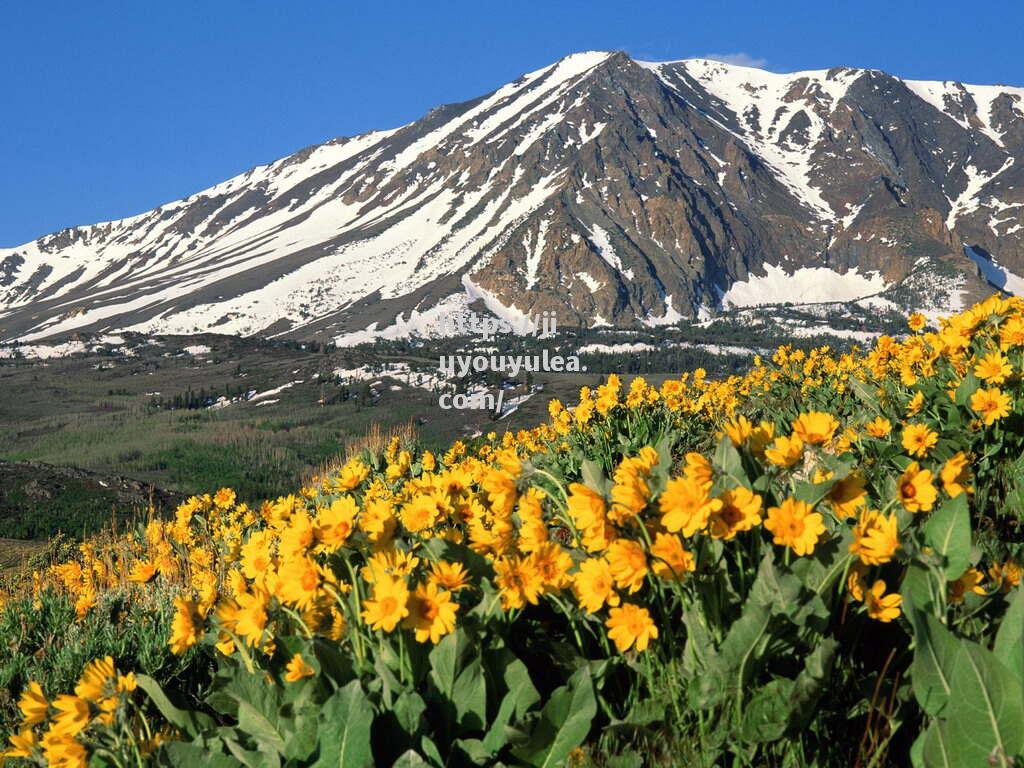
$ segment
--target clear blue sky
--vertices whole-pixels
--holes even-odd
[[[906,77],[1024,85],[1024,3],[932,1],[772,2],[602,0],[526,2],[481,0],[288,2],[238,1],[121,2],[60,0],[48,2],[8,2],[0,10],[0,246],[16,245],[62,227],[124,217],[186,195],[250,168],[328,138],[405,124],[439,104],[472,98],[573,51],[621,49],[640,59],[665,60],[710,54],[740,54],[778,72],[843,65],[882,69]]]

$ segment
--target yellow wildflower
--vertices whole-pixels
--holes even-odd
[[[635,648],[639,653],[646,650],[651,640],[658,638],[658,631],[647,609],[627,603],[619,607],[611,608],[605,625],[609,630],[608,636],[615,644],[620,653],[624,653],[631,648]]]

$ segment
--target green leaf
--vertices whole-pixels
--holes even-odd
[[[284,753],[285,739],[279,728],[280,723],[275,713],[266,714],[245,700],[239,702],[238,717],[238,727],[260,745],[268,747],[279,753]]]
[[[139,674],[136,679],[138,686],[145,692],[166,720],[191,736],[195,736],[205,729],[212,727],[214,721],[205,714],[181,709],[172,704],[158,683],[149,676]]]
[[[936,612],[936,601],[938,585],[931,571],[921,563],[911,562],[907,569],[902,585],[901,592],[905,605],[912,605],[922,611],[932,614]],[[945,589],[945,583],[940,588]]]
[[[880,415],[882,412],[879,406],[876,390],[855,377],[851,377],[848,384],[857,398],[862,401],[869,411],[873,414]]]
[[[731,625],[724,641],[718,650],[709,654],[705,673],[691,681],[691,699],[698,708],[709,708],[728,698],[735,696],[744,689],[752,674],[753,662],[757,660],[772,619],[772,612],[769,607],[750,599],[744,606],[742,615]]]
[[[461,758],[464,764],[478,766],[487,764],[493,756],[493,752],[486,747],[483,742],[477,739],[458,739],[453,745],[453,753],[457,758]]]
[[[404,691],[396,700],[392,710],[395,715],[399,725],[404,733],[411,737],[419,731],[421,718],[427,708],[422,698],[415,691]]]
[[[669,432],[662,437],[654,446],[659,458],[657,466],[666,472],[671,471],[672,465],[672,449],[677,439],[677,435],[673,432]]]
[[[537,702],[540,697],[532,683],[526,666],[520,660],[513,658],[504,671],[504,679],[509,690],[502,700],[500,707],[483,740],[484,745],[492,752],[498,752],[508,741],[506,727],[511,723],[522,719],[531,706]]]
[[[602,495],[606,493],[608,482],[604,474],[603,468],[599,462],[592,459],[586,459],[582,461],[580,470],[583,484],[591,490]]]
[[[645,762],[642,756],[634,750],[630,749],[623,753],[608,757],[606,764],[607,768],[643,768]]]
[[[953,670],[951,681],[953,694],[947,707],[947,724],[955,766],[983,765],[994,754],[998,761],[989,765],[1008,766],[1007,758],[1022,752],[1024,746],[1024,690],[992,652],[975,643],[963,641],[960,660]]]
[[[743,469],[742,457],[727,435],[723,436],[717,445],[713,459],[713,463],[726,475],[744,486],[749,486],[749,481]]]
[[[820,642],[806,658],[804,668],[795,679],[777,678],[755,690],[749,700],[744,703],[740,734],[743,740],[750,743],[763,743],[778,740],[791,727],[797,723],[809,721],[815,710],[815,706],[830,672],[838,645],[834,639],[826,638]]]
[[[971,528],[966,494],[961,494],[942,505],[924,525],[925,542],[937,553],[945,558],[945,573],[947,580],[954,580],[964,573],[970,563],[971,545]]]
[[[994,651],[996,657],[1020,680],[1020,685],[1024,688],[1024,587],[1018,587],[1010,599],[1010,604],[1003,618],[995,640]]]
[[[434,765],[442,767],[445,763],[436,745],[428,736],[424,735],[421,740],[421,753]]]
[[[768,550],[760,562],[755,580],[749,594],[749,600],[784,614],[793,611],[803,589],[803,585],[798,577],[786,568],[776,567],[773,550]]]
[[[323,704],[320,721],[320,756],[313,768],[361,768],[374,765],[370,739],[374,713],[372,706],[363,692],[359,680],[354,680],[336,692]]]
[[[339,646],[322,638],[315,638],[313,642],[313,649],[315,657],[319,664],[323,673],[333,682],[337,688],[345,685],[355,678],[355,673],[351,657],[340,652]]]
[[[804,668],[796,678],[792,701],[794,705],[793,720],[803,723],[810,721],[816,709],[816,704],[824,690],[825,684],[829,678],[839,645],[838,641],[832,638],[824,638],[806,658]]]
[[[956,404],[960,406],[967,406],[971,397],[978,389],[980,385],[980,381],[971,369],[963,379],[956,389],[954,399]]]
[[[397,756],[415,747],[423,730],[423,716],[427,709],[427,705],[418,693],[412,690],[404,690],[389,708],[385,705],[380,715],[375,719],[373,727],[373,742],[375,749],[375,756],[379,762],[388,762]]]
[[[925,732],[920,732],[911,747],[910,754],[911,764],[912,768],[925,768],[923,754],[923,750],[925,738]]]
[[[692,680],[697,679],[699,675],[707,666],[709,657],[714,651],[713,643],[702,613],[689,607],[683,607],[683,622],[686,628],[686,642],[683,650],[682,669],[688,679]]]
[[[482,730],[486,721],[486,685],[478,646],[472,642],[464,629],[460,628],[442,639],[430,653],[430,680],[441,699],[440,706],[453,708],[460,728],[470,730]]]
[[[640,699],[632,707],[624,722],[630,725],[645,727],[657,722],[665,721],[666,714],[666,704],[664,697]]]
[[[778,678],[757,689],[744,705],[743,717],[740,727],[740,736],[742,740],[751,743],[763,743],[777,740],[782,737],[789,723],[793,708],[793,698],[794,680]]]
[[[429,768],[430,764],[423,759],[415,750],[411,749],[401,755],[393,764],[393,768]]]
[[[796,481],[794,484],[794,498],[810,505],[814,506],[821,502],[838,481],[835,479],[830,479],[819,483],[813,483],[805,481]]]
[[[312,754],[316,747],[318,739],[318,717],[316,713],[317,708],[306,708],[291,721],[285,733],[285,740],[284,757],[290,760],[306,761]]]
[[[933,721],[928,728],[920,738],[921,747],[920,756],[922,765],[926,768],[957,768],[950,750],[950,737],[945,728],[945,723],[938,721]]]
[[[185,768],[193,768],[198,765],[214,768],[238,768],[243,765],[237,758],[226,755],[220,752],[213,752],[209,746],[201,744],[171,741],[162,747],[160,754],[166,758],[170,766]]]
[[[766,646],[773,638],[773,624],[793,626],[792,622],[805,621],[814,607],[822,605],[820,599],[814,598],[810,602],[801,599],[806,590],[798,577],[790,571],[775,567],[772,553],[769,549],[760,563],[756,578],[740,615],[731,625],[718,650],[707,655],[705,672],[692,680],[690,694],[694,704],[701,708],[711,707],[725,699],[742,695],[754,675],[759,660]]]
[[[912,686],[916,697],[924,711],[932,715],[942,714],[950,700],[952,692],[952,673],[958,662],[962,646],[938,619],[915,608],[912,603],[905,603],[904,610],[913,627],[914,639],[916,645],[911,670]]]
[[[536,768],[553,768],[564,763],[571,751],[582,743],[589,733],[597,710],[597,704],[589,669],[583,665],[570,679],[566,685],[554,691],[544,708],[528,743],[514,752],[516,757]]]

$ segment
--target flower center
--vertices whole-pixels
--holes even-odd
[[[318,578],[316,572],[311,569],[304,572],[302,579],[302,586],[305,591],[311,591],[315,589],[318,582]]]

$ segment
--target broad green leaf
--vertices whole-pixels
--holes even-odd
[[[773,551],[768,550],[760,562],[755,580],[748,599],[761,605],[774,608],[777,613],[789,613],[797,608],[796,604],[803,588],[801,580],[787,569],[775,565]]]
[[[378,645],[375,650],[374,657],[374,669],[378,679],[382,685],[382,707],[386,709],[392,707],[395,699],[405,687],[400,680],[401,670],[401,661],[395,648],[389,643],[385,642]]]
[[[691,682],[691,699],[696,707],[709,708],[726,699],[733,697],[743,690],[752,674],[754,663],[759,656],[772,619],[771,608],[750,599],[745,605],[742,614],[731,626],[719,650],[708,655],[706,670]]]
[[[414,750],[410,749],[401,755],[393,764],[392,768],[430,768],[431,764],[426,761]]]
[[[1022,687],[1024,687],[1024,587],[1018,587],[1010,598],[1010,604],[1003,618],[995,640],[994,651],[997,658],[1016,676]]]
[[[251,750],[244,747],[236,740],[229,738],[225,738],[224,743],[233,756],[237,759],[247,768],[280,768],[281,763],[279,754],[275,751]]]
[[[386,709],[375,719],[373,731],[373,740],[376,748],[375,755],[379,762],[393,759],[398,755],[412,748],[417,744],[422,728],[423,715],[427,708],[425,702],[415,691],[407,690],[399,695],[390,709]]]
[[[961,494],[955,498],[949,500],[936,511],[924,526],[925,542],[937,553],[945,558],[945,572],[947,580],[954,580],[964,573],[970,563],[971,547],[971,529],[967,501],[967,494]]]
[[[714,649],[704,614],[692,608],[683,608],[683,622],[686,628],[686,641],[683,651],[683,670],[688,678],[692,680],[697,678],[699,674],[707,665],[709,655],[713,653]]]
[[[247,701],[240,701],[238,712],[238,726],[240,730],[248,735],[259,744],[265,745],[279,753],[284,753],[285,739],[281,732],[279,719],[275,713],[265,713],[261,711]]]
[[[347,684],[355,677],[355,673],[351,656],[339,652],[339,646],[322,638],[316,638],[313,642],[313,649],[316,659],[319,663],[323,674],[330,678],[337,688]]]
[[[904,610],[913,627],[914,639],[916,645],[911,670],[912,686],[916,697],[923,710],[932,715],[942,715],[952,695],[952,676],[961,654],[962,645],[937,618],[914,607],[912,603],[904,603]]]
[[[218,752],[212,751],[210,747],[200,744],[171,741],[164,745],[161,750],[160,755],[166,758],[168,764],[174,768],[194,768],[199,765],[211,768],[238,768],[243,765],[237,758]]]
[[[921,611],[931,614],[936,612],[938,590],[940,587],[935,583],[936,579],[928,568],[917,562],[911,562],[907,569],[901,588],[901,594],[905,605],[912,605]],[[945,589],[945,584],[941,584],[941,588]]]
[[[603,468],[599,462],[592,459],[585,459],[581,464],[581,477],[584,485],[593,491],[602,495],[606,493],[608,482],[604,474]]]
[[[459,739],[453,745],[453,753],[456,757],[456,761],[448,761],[458,763],[460,757],[463,764],[478,766],[487,764],[493,756],[494,753],[486,747],[482,741],[478,739]]]
[[[959,766],[982,765],[995,754],[996,762],[987,764],[1005,767],[1009,765],[1007,758],[1024,751],[1024,690],[992,652],[975,643],[962,641],[962,651],[951,677],[953,694],[945,711],[947,729],[950,739],[951,753],[955,758],[953,764]]]
[[[954,394],[954,399],[957,405],[964,406],[968,404],[971,397],[978,389],[980,385],[980,381],[971,369],[963,379],[957,388]]]
[[[925,768],[923,753],[925,738],[925,732],[920,732],[911,747],[910,754],[911,764],[912,768]]]
[[[881,415],[882,412],[879,406],[877,394],[875,388],[852,376],[848,383],[855,396],[864,403],[867,408],[872,414]]]
[[[138,675],[136,679],[138,685],[149,697],[153,703],[168,722],[192,736],[196,735],[205,729],[212,727],[213,721],[205,714],[181,709],[172,704],[158,683],[152,678],[146,675]]]
[[[392,710],[403,732],[411,737],[418,732],[422,716],[427,708],[423,700],[416,692],[406,690],[396,700]]]
[[[928,728],[920,738],[921,747],[920,754],[921,764],[926,768],[957,768],[950,750],[950,737],[943,721],[933,721]]]
[[[744,705],[740,733],[742,740],[751,743],[763,743],[778,740],[785,732],[792,716],[794,681],[786,678],[778,678],[755,690]]]
[[[727,435],[723,436],[718,443],[712,462],[726,475],[744,486],[749,486],[749,481],[743,469],[742,457]]]
[[[486,721],[486,685],[478,646],[471,642],[465,629],[460,628],[442,639],[430,653],[431,670],[430,675],[431,682],[442,700],[440,704],[454,709],[457,721],[463,729],[482,730]]]
[[[829,492],[838,480],[834,479],[830,479],[819,483],[812,483],[804,481],[799,481],[794,484],[794,498],[804,502],[812,506],[817,505]]]
[[[506,727],[514,721],[521,720],[526,713],[540,698],[532,682],[525,664],[514,657],[505,670],[503,675],[508,691],[502,700],[500,707],[483,740],[486,747],[492,752],[498,752],[507,742]]]
[[[584,666],[577,670],[566,685],[554,691],[544,708],[528,743],[513,752],[519,759],[537,768],[552,768],[563,764],[571,751],[582,743],[589,733],[597,710],[597,703],[588,668]]]
[[[284,732],[285,740],[284,757],[290,760],[306,761],[312,754],[317,745],[318,737],[318,723],[317,709],[307,708],[301,712],[289,723],[289,728]]]
[[[830,675],[839,645],[834,638],[824,638],[806,658],[804,668],[796,678],[793,693],[794,704],[797,704],[794,711],[796,718],[802,722],[810,721],[816,708],[816,704]]]
[[[624,722],[636,726],[648,726],[654,723],[664,721],[666,713],[666,701],[664,696],[657,698],[647,698],[638,700],[631,709]]]
[[[424,735],[421,740],[421,752],[432,764],[440,767],[446,765],[435,743],[428,736]]]
[[[813,557],[803,557],[796,560],[791,567],[792,572],[800,579],[806,589],[812,594],[820,597],[826,606],[831,606],[839,593],[842,579],[853,557],[850,553],[849,546],[853,538],[851,530],[845,527],[827,541],[819,544],[815,549]]]
[[[336,692],[323,704],[320,721],[320,755],[313,768],[362,768],[374,765],[370,739],[374,713],[372,706],[363,692],[359,680],[354,680]]]
[[[810,720],[816,708],[816,704],[830,671],[838,644],[834,639],[826,638],[807,656],[804,668],[795,679],[778,678],[755,690],[749,699],[744,703],[740,734],[743,740],[752,743],[763,743],[780,739],[789,727]]]

